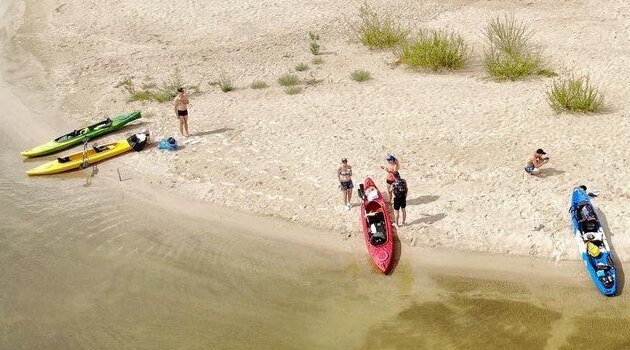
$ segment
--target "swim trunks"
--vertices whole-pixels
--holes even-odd
[[[406,196],[394,196],[393,206],[394,210],[398,210],[402,208],[406,208]]]
[[[524,168],[526,173],[532,174],[535,168],[533,167],[535,166],[529,165]]]
[[[353,183],[352,181],[349,181],[345,182],[340,182],[340,188],[342,191],[351,190],[353,187]]]
[[[178,116],[186,116],[187,118],[188,114],[188,111],[186,110],[178,110],[177,112]]]

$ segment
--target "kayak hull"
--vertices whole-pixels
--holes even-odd
[[[81,129],[68,133],[46,143],[28,150],[21,152],[21,155],[28,157],[36,157],[60,151],[71,147],[81,143],[85,140],[91,140],[111,132],[118,130],[128,123],[137,119],[141,118],[141,113],[138,111],[127,114],[118,116],[116,118],[109,120],[105,120]]]
[[[48,162],[26,172],[29,176],[42,175],[47,175],[60,173],[68,171],[81,169],[85,161],[88,166],[116,156],[134,149],[134,143],[130,138],[88,149],[84,152],[77,152],[64,157],[60,157],[56,160]]]
[[[381,193],[370,178],[365,179],[360,196],[363,200],[361,205],[360,218],[368,253],[371,259],[378,270],[385,274],[389,273],[392,266],[394,251],[394,245],[393,228],[388,207]]]
[[[570,212],[574,236],[582,259],[591,279],[599,291],[606,296],[616,296],[618,285],[617,275],[608,241],[599,221],[595,215],[592,221],[597,220],[597,225],[590,228],[585,228],[584,223],[584,215],[581,215],[581,208],[585,205],[592,206],[588,193],[583,189],[579,187],[574,189],[572,195]],[[588,252],[588,242],[597,247],[598,255],[594,256]],[[594,239],[588,239],[589,235]]]

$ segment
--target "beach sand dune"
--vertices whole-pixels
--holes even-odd
[[[398,231],[401,239],[425,246],[558,258],[577,258],[567,213],[572,187],[584,184],[602,195],[595,201],[617,254],[623,260],[630,259],[628,201],[630,197],[630,103],[627,99],[630,49],[630,5],[622,1],[555,2],[551,1],[508,2],[416,1],[375,2],[373,6],[390,12],[414,28],[447,28],[459,32],[476,51],[471,66],[458,73],[432,74],[391,66],[396,59],[392,53],[371,51],[352,41],[347,21],[356,15],[358,3],[333,0],[321,2],[299,1],[73,1],[26,1],[23,24],[13,36],[12,47],[34,54],[42,63],[55,94],[50,98],[64,109],[71,124],[80,124],[99,116],[140,108],[145,115],[143,128],[149,127],[158,138],[178,135],[171,104],[129,102],[129,94],[116,84],[130,77],[136,85],[166,82],[178,71],[186,85],[199,85],[201,93],[193,94],[190,121],[192,136],[176,154],[153,149],[116,160],[125,172],[198,199],[249,212],[274,216],[350,235],[359,232],[358,208],[343,212],[335,172],[339,160],[346,156],[355,170],[355,184],[369,175],[384,189],[384,172],[379,168],[388,152],[401,158],[401,173],[410,184],[408,226]],[[544,50],[548,66],[559,72],[569,69],[588,74],[605,95],[610,109],[601,116],[554,114],[546,102],[545,89],[552,80],[537,78],[515,83],[495,82],[486,77],[479,58],[483,45],[482,30],[488,17],[509,13],[529,22],[536,33],[532,40]],[[528,154],[541,146],[552,156],[544,178],[523,177],[523,165]],[[322,79],[320,84],[306,86],[301,94],[289,95],[275,82],[280,75],[291,72],[304,79]],[[321,35],[323,65],[310,65],[309,30]],[[237,89],[226,94],[209,84],[222,76],[231,78]],[[370,71],[374,79],[359,85],[348,77],[356,68]],[[248,89],[253,80],[265,80],[271,87],[261,90]],[[303,62],[311,66],[306,72],[294,72],[293,66]]]

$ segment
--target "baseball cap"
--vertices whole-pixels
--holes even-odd
[[[545,153],[544,150],[539,148],[540,149],[537,149],[536,153],[544,155],[546,155],[546,151]]]

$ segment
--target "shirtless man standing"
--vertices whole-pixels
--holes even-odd
[[[175,109],[176,116],[179,120],[180,124],[179,125],[181,135],[185,137],[189,137],[188,126],[188,113],[189,99],[187,95],[182,87],[177,89],[177,94],[173,102]]]

